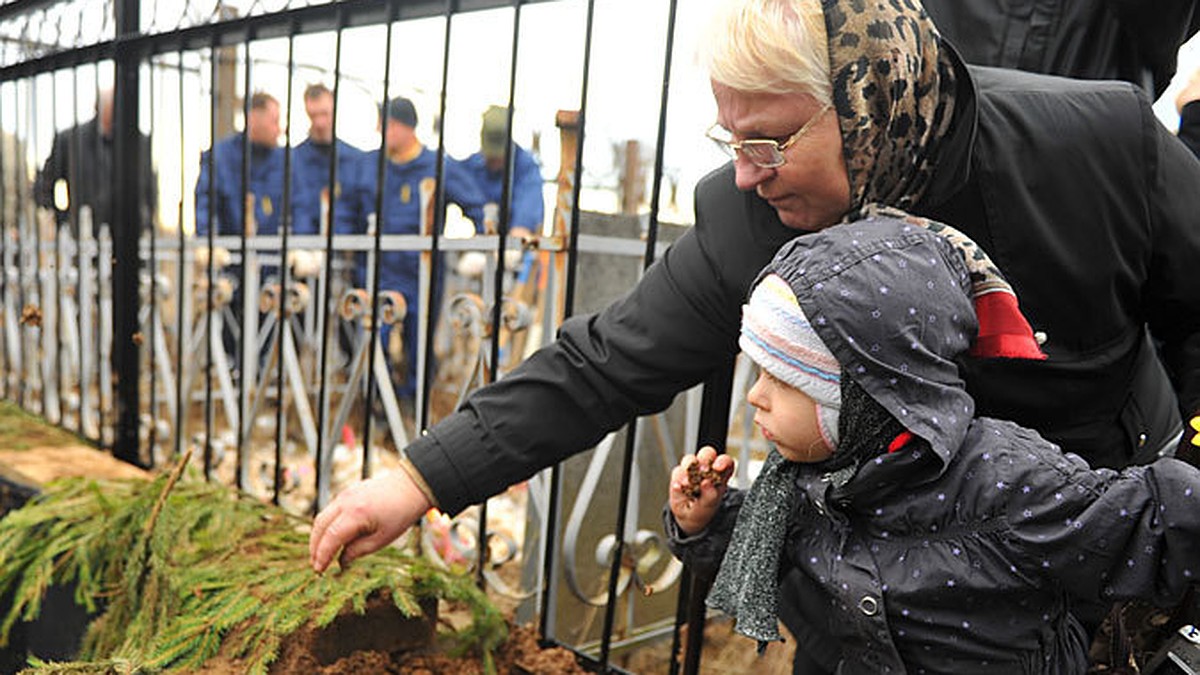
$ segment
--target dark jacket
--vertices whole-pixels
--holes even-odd
[[[38,205],[53,210],[59,224],[69,222],[72,208],[86,206],[92,209],[93,237],[101,224],[112,224],[114,153],[113,140],[100,134],[98,120],[93,120],[58,133],[55,137],[50,154],[36,179],[34,193]],[[157,202],[157,182],[152,166],[150,139],[140,134],[140,167],[138,173],[139,192],[141,196],[141,225],[133,231],[138,231],[151,225]],[[67,184],[71,205],[66,211],[57,209],[54,197],[56,183],[61,180]],[[72,230],[78,236],[77,225],[72,222]]]
[[[1175,601],[1200,570],[1200,472],[1171,457],[1118,473],[1108,469],[1092,470],[1078,457],[1064,454],[1033,432],[1002,420],[975,419],[954,455],[917,465],[868,464],[842,488],[832,488],[820,471],[803,470],[798,480],[800,495],[782,565],[800,570],[799,615],[809,628],[799,640],[805,650],[812,643],[840,643],[841,673],[929,672],[946,673],[1083,673],[1088,666],[1085,634],[1069,610],[1077,599],[1107,601],[1143,596],[1164,605]],[[682,538],[668,511],[665,522],[675,554],[699,571],[717,569],[742,496],[732,491],[727,495],[727,511],[705,532]],[[879,490],[882,481],[893,489]]]
[[[1122,79],[1139,85],[1159,97],[1175,73],[1178,48],[1200,29],[1200,11],[1195,0],[1171,0],[1155,3],[1152,8],[1132,0],[925,0],[924,5],[940,31],[954,44],[968,63],[1090,79]]]
[[[840,673],[1083,673],[1087,666],[1087,640],[1071,613],[1072,601],[1143,597],[1166,603],[1178,597],[1200,569],[1200,471],[1171,458],[1121,472],[1095,470],[1017,424],[974,416],[956,365],[976,331],[970,280],[961,254],[936,234],[890,218],[873,218],[791,241],[767,268],[788,283],[815,332],[840,363],[843,392],[849,379],[869,400],[841,410],[839,440],[830,461],[796,465],[774,455],[744,502],[734,495],[711,530],[683,539],[668,510],[665,519],[674,552],[697,569],[723,567],[708,601],[753,621],[769,598],[772,578],[787,568],[799,569],[804,588],[798,596],[807,639],[837,642],[841,652]],[[896,448],[861,424],[867,405],[878,406],[917,438]],[[793,504],[787,534],[756,517],[779,504]],[[733,510],[746,509],[737,523],[741,543],[723,560]],[[829,465],[840,456],[857,459],[848,478],[837,478]],[[765,556],[782,544],[784,557],[778,564]],[[774,466],[778,482],[793,489],[777,491],[769,485]],[[760,575],[774,564],[776,574]]]
[[[966,379],[983,415],[1013,419],[1102,465],[1125,465],[1138,450],[1147,457],[1171,444],[1181,427],[1173,390],[1145,335],[1147,321],[1162,342],[1187,410],[1200,404],[1200,294],[1194,269],[1200,257],[1200,164],[1157,122],[1142,91],[1125,83],[1079,81],[962,65],[954,124],[929,191],[913,211],[963,230],[987,251],[1012,283],[1034,330],[1046,332],[1048,361],[1031,364],[970,364]],[[797,231],[784,228],[769,205],[754,194],[736,191],[731,164],[707,176],[696,189],[697,225],[674,244],[626,297],[596,315],[569,319],[560,330],[560,339],[495,384],[474,393],[461,409],[414,443],[407,451],[444,510],[453,513],[593,444],[634,415],[658,411],[735,354],[741,305],[756,274]]]
[[[1181,113],[1177,137],[1191,150],[1193,154],[1200,158],[1200,101],[1192,101],[1184,106]]]

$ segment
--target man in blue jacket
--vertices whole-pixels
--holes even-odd
[[[339,139],[334,138],[333,118],[334,100],[332,91],[322,83],[308,85],[303,95],[305,108],[310,121],[308,137],[294,149],[292,158],[293,170],[292,198],[293,206],[292,231],[297,234],[322,234],[322,204],[334,203],[331,216],[336,233],[365,232],[365,214],[360,207],[362,201],[353,199],[361,179],[363,151]],[[332,191],[335,200],[329,201],[330,167],[336,145],[337,175]]]
[[[283,216],[284,152],[278,145],[280,107],[275,97],[258,91],[251,96],[245,132],[233,134],[216,143],[211,150],[202,152],[199,177],[196,186],[196,235],[206,237],[210,231],[217,235],[238,235],[244,232],[246,236],[277,234]],[[242,322],[242,288],[239,284],[234,293],[231,304],[234,320]],[[236,354],[236,345],[231,333],[227,332],[222,336],[226,352],[231,355]],[[248,146],[250,154],[247,186],[243,188],[244,151]],[[240,264],[225,268],[225,275],[241,279]],[[253,202],[252,218],[244,218],[246,200]],[[272,273],[274,268],[265,268],[260,272],[265,275]]]
[[[543,180],[537,160],[529,152],[510,140],[508,128],[508,110],[504,107],[492,105],[483,114],[481,130],[481,150],[464,160],[465,167],[475,181],[487,202],[501,205],[503,196],[506,149],[511,147],[512,166],[509,217],[506,224],[510,235],[517,238],[524,238],[540,231],[544,217]]]
[[[425,147],[416,135],[417,113],[412,100],[398,96],[387,103],[381,115],[381,124],[385,125],[386,158],[383,183],[378,192],[370,179],[364,182],[368,187],[360,192],[363,213],[378,212],[377,222],[385,235],[422,235],[420,184],[425,179],[434,179],[437,175],[437,153]],[[415,398],[418,326],[423,304],[419,292],[420,252],[391,250],[382,252],[380,260],[380,289],[400,291],[407,304],[403,333],[403,362],[395,373],[399,380],[397,396],[409,399]],[[457,204],[475,224],[477,231],[482,230],[482,208],[485,200],[460,162],[446,156],[443,175],[446,202]],[[365,154],[365,176],[376,176],[381,161],[379,149]],[[365,267],[356,270],[357,285],[370,289],[373,279],[367,277]],[[440,302],[441,265],[439,274],[433,285],[432,300],[435,309]],[[384,325],[380,336],[385,346],[389,344],[390,329]]]
[[[258,91],[252,97],[245,133],[235,133],[216,143],[211,150],[202,153],[199,179],[196,186],[196,234],[206,235],[212,226],[219,235],[240,234],[248,223],[243,223],[243,206],[248,195],[253,196],[255,228],[246,235],[277,233],[282,216],[283,198],[284,154],[278,144],[280,107],[275,97]],[[247,139],[250,151],[249,184],[244,190],[242,182],[243,154]]]

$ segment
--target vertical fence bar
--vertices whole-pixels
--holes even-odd
[[[621,567],[625,564],[624,555],[630,491],[639,420],[634,417],[627,426],[618,505],[618,514],[615,532],[615,546],[610,568],[608,595],[601,644],[600,662],[603,666],[607,666],[618,601],[617,592]],[[650,217],[643,260],[643,271],[654,262],[658,228],[657,203],[662,167],[674,32],[676,17],[676,1],[670,0],[669,9],[656,145],[655,164],[655,179],[650,211]]]
[[[12,400],[13,348],[9,341],[9,316],[16,316],[11,306],[12,296],[9,281],[8,263],[15,238],[10,234],[16,225],[22,181],[15,179],[20,174],[19,169],[24,161],[23,145],[20,141],[15,126],[10,132],[7,127],[4,113],[9,83],[0,83],[0,139],[7,154],[11,151],[13,176],[9,175],[6,162],[0,157],[0,207],[0,272],[0,306],[4,311],[4,316],[0,316],[0,347],[3,351],[4,370],[0,374],[0,391],[5,399]]]
[[[212,368],[215,356],[214,342],[222,342],[223,335],[213,335],[216,292],[215,258],[216,190],[216,167],[217,125],[219,98],[218,76],[220,55],[218,39],[214,35],[210,49],[210,148],[207,154],[206,165],[208,181],[204,188],[208,193],[208,207],[205,214],[206,222],[207,251],[206,272],[207,276],[204,337],[206,358],[203,373],[205,385],[204,412],[205,426],[203,456],[203,466],[206,480],[212,479],[213,396]],[[244,489],[241,479],[241,472],[237,471],[237,489]],[[240,467],[241,458],[239,442],[237,459]]]
[[[500,338],[503,309],[507,235],[508,235],[513,172],[512,131],[514,95],[518,63],[518,46],[522,0],[513,0],[514,14],[511,45],[509,83],[506,119],[507,129],[502,176],[502,187],[497,226],[498,233],[497,258],[494,274],[491,325],[491,339],[489,346],[488,382],[494,382],[498,377],[500,354]],[[488,501],[486,498],[480,505],[476,575],[479,586],[484,586],[484,570],[489,549],[487,537]],[[447,53],[449,48],[447,39]]]
[[[40,272],[43,253],[42,248],[42,231],[37,216],[36,204],[31,211],[33,216],[31,222],[33,236],[34,252],[32,263],[33,282],[36,289],[37,304],[33,307],[36,312],[41,313],[45,311],[46,293],[43,278]],[[48,385],[42,365],[43,356],[41,352],[43,323],[39,320],[33,323],[33,331],[37,335],[32,362],[40,388],[40,398],[39,413],[45,415],[48,409]],[[30,94],[28,100],[30,108],[30,127],[36,154],[38,122],[36,114],[38,95],[38,75],[32,78]]]
[[[47,420],[65,426],[63,414],[63,399],[65,392],[62,356],[63,345],[62,326],[64,317],[62,311],[62,293],[65,289],[60,286],[63,280],[62,271],[59,267],[62,260],[61,253],[61,238],[58,231],[58,208],[50,209],[52,216],[51,232],[53,237],[52,256],[53,263],[49,265],[49,271],[47,275],[52,281],[50,297],[43,298],[43,308],[48,318],[51,314],[47,304],[53,301],[54,339],[54,379],[56,383],[57,395],[52,397],[57,405],[56,418],[49,409],[43,412]],[[57,122],[58,110],[58,74],[56,70],[50,74],[51,87],[52,153],[58,136]],[[78,183],[69,183],[71,192],[77,193]],[[79,157],[71,157],[71,164],[78,162]],[[77,201],[72,194],[72,202]]]
[[[594,19],[595,0],[588,0],[585,23],[584,55],[578,124],[578,133],[572,189],[571,209],[563,309],[563,321],[573,314],[576,280],[580,213],[579,202],[583,169],[583,154],[586,129],[586,117]],[[545,549],[543,565],[543,591],[540,611],[539,634],[545,638],[549,638],[548,632],[551,626],[551,614],[556,600],[555,577],[554,572],[558,564],[555,546],[549,544]],[[552,539],[556,539],[557,522],[561,490],[562,472],[561,465],[557,464],[551,468],[547,515],[547,531]]]
[[[424,344],[420,346],[424,351],[423,368],[418,377],[418,386],[422,392],[419,398],[418,413],[422,429],[427,425],[433,356],[433,336],[437,311],[435,300],[438,296],[438,280],[442,263],[440,253],[440,237],[445,225],[446,195],[445,190],[445,129],[446,93],[449,75],[450,46],[452,31],[453,14],[457,9],[457,0],[448,0],[446,6],[438,118],[442,121],[438,129],[438,146],[436,154],[435,179],[434,218],[431,230],[430,259],[430,280],[427,297],[423,298],[427,329]],[[477,582],[482,586],[481,567],[477,572]]]
[[[74,131],[69,141],[71,148],[70,156],[74,159],[69,166],[69,185],[80,186],[79,170],[80,147],[79,90],[79,76],[77,67],[72,69],[72,116]],[[70,199],[68,212],[69,231],[72,232],[76,248],[74,262],[77,273],[76,291],[83,286],[84,275],[88,273],[87,258],[82,243],[84,239],[79,218],[79,206],[76,199]],[[82,355],[82,351],[94,348],[80,339],[77,377],[79,389],[77,404],[76,432],[81,436],[85,436],[85,414],[89,397],[84,372],[87,362]],[[89,309],[85,304],[86,299],[82,293],[76,292],[76,305],[79,326],[90,319]],[[82,335],[82,330],[77,328],[77,335]]]
[[[250,271],[248,238],[258,236],[258,226],[255,215],[255,204],[249,200],[252,151],[250,136],[251,99],[253,94],[252,79],[251,36],[248,32],[244,45],[245,57],[242,103],[243,111],[243,128],[241,142],[240,188],[238,196],[242,216],[238,233],[240,245],[239,288],[242,297],[233,301],[242,309],[236,313],[240,324],[239,338],[235,341],[240,374],[239,385],[239,407],[236,436],[238,489],[247,490],[246,478],[249,456],[248,442],[253,426],[253,420],[249,419],[251,408],[251,397],[256,379],[251,374],[257,375],[256,331],[248,330],[258,322],[251,320],[251,313],[255,311],[249,293],[248,282],[251,274],[258,275],[258,270]],[[214,136],[213,142],[215,147],[217,140]]]
[[[381,279],[381,241],[385,212],[384,190],[386,178],[388,157],[387,139],[388,109],[391,100],[390,83],[393,35],[398,8],[398,0],[390,0],[388,4],[383,87],[383,101],[379,110],[380,128],[380,147],[377,165],[375,203],[375,227],[373,243],[373,264],[372,268],[370,325],[367,381],[364,402],[363,458],[361,472],[362,478],[369,478],[371,469],[371,456],[372,406],[374,398],[375,381],[376,347],[381,337],[378,322]]]
[[[438,129],[438,146],[435,173],[436,188],[434,213],[435,221],[432,230],[430,258],[432,262],[430,272],[429,297],[424,299],[427,324],[430,328],[424,346],[423,370],[418,381],[422,391],[420,398],[421,405],[417,407],[418,429],[423,431],[428,425],[429,399],[431,391],[434,319],[437,313],[433,302],[439,265],[440,235],[444,225],[446,202],[444,184],[444,169],[445,153],[444,146],[446,93],[449,76],[449,62],[453,15],[457,10],[457,0],[447,0],[445,5],[441,83],[439,94],[438,118],[442,121]]]
[[[188,305],[184,299],[186,294],[191,294],[192,290],[185,285],[186,279],[185,268],[189,263],[187,257],[187,245],[184,224],[184,217],[186,186],[185,182],[186,118],[184,75],[184,53],[181,49],[178,53],[177,75],[179,114],[179,197],[177,205],[178,250],[176,318],[175,390],[176,406],[173,424],[175,430],[173,452],[176,458],[182,454],[183,437],[185,432],[184,415],[187,405],[184,392],[184,353],[187,347],[189,337],[186,333],[185,309]]]
[[[30,194],[28,199],[18,198],[19,206],[16,260],[18,297],[19,301],[17,310],[18,322],[17,333],[20,368],[19,379],[19,405],[23,408],[28,407],[27,395],[30,389],[31,380],[27,373],[29,356],[26,352],[27,341],[23,315],[29,301],[24,272],[25,260],[28,254],[27,248],[28,232],[37,232],[33,224],[33,216],[36,206],[27,202],[34,197]],[[36,138],[32,131],[34,127],[28,107],[30,90],[34,81],[32,77],[24,81],[25,97],[21,97],[21,81],[17,82],[16,107],[18,137],[20,137],[22,111],[24,107],[25,136],[28,140],[27,154],[31,148],[36,153]],[[25,157],[22,162],[27,163],[29,158]]]
[[[108,385],[111,381],[103,376],[104,369],[111,366],[103,361],[106,354],[111,357],[111,349],[101,347],[96,359],[97,404],[98,408],[98,439],[102,446],[112,443],[107,432],[112,422],[113,392]],[[95,309],[96,323],[95,332],[97,343],[102,345],[108,336],[103,329],[105,309],[103,299],[104,293],[101,288],[104,278],[101,272],[104,265],[99,244],[99,238],[95,237],[96,251],[96,276]],[[100,75],[100,62],[98,57],[93,66],[94,101],[99,102],[102,91]],[[90,209],[93,233],[99,233],[102,223],[100,214],[94,209]],[[115,171],[106,181],[115,195],[117,177]],[[97,157],[102,150],[98,133],[91,151]],[[114,109],[116,104],[114,90]]]
[[[157,432],[157,425],[158,386],[156,362],[157,355],[158,291],[158,261],[157,257],[158,231],[155,221],[153,208],[144,214],[147,220],[143,229],[148,231],[149,246],[147,267],[149,271],[149,312],[146,330],[140,332],[148,344],[149,402],[147,456],[150,466],[156,466]],[[154,92],[155,88],[154,65],[152,60],[147,59],[148,76],[147,99],[150,113],[148,131],[152,144],[155,132],[154,113],[156,109]],[[138,213],[142,215],[142,205],[150,203],[149,196],[141,194],[140,188],[149,186],[149,181],[157,178],[153,175],[144,177],[141,170],[145,163],[150,163],[150,158],[144,158],[136,167],[139,189],[137,207]],[[152,147],[148,144],[143,149],[140,136],[137,142],[142,151],[150,152]]]
[[[333,107],[331,121],[333,133],[330,152],[330,167],[327,184],[328,200],[328,214],[326,218],[324,269],[324,281],[319,301],[328,318],[321,323],[318,372],[320,379],[318,395],[318,425],[317,444],[314,460],[314,479],[316,487],[312,511],[314,517],[329,499],[329,473],[332,467],[326,464],[325,458],[329,419],[328,355],[330,348],[330,330],[336,330],[336,315],[332,302],[334,239],[336,216],[339,153],[337,129],[341,73],[342,40],[344,29],[344,13],[340,5],[337,11],[333,84]]]
[[[139,32],[140,0],[114,0],[117,13],[114,108],[114,171],[119,185],[114,195],[113,240],[113,359],[117,380],[117,429],[113,448],[115,456],[138,466],[147,466],[139,450],[139,348],[135,340],[138,327],[139,236],[141,227],[139,181],[130,179],[139,173],[141,148],[138,118],[140,92],[139,83],[139,53],[128,40],[135,37]]]
[[[6,130],[4,112],[6,83],[0,83],[0,154],[0,222],[0,363],[4,364],[0,371],[0,396],[8,400],[11,396],[9,385],[12,366],[7,324],[10,300],[8,282],[8,270],[10,211],[15,204],[10,203],[9,178],[5,158],[1,155],[10,155],[15,169],[21,159],[18,152],[19,147],[16,134],[11,134]],[[21,182],[13,181],[14,190],[18,188]]]
[[[288,281],[289,275],[288,254],[289,234],[292,213],[291,194],[292,175],[291,116],[295,60],[294,49],[296,27],[293,23],[288,32],[287,80],[286,93],[287,126],[285,131],[283,199],[281,219],[279,225],[281,240],[279,279],[277,338],[276,389],[277,394],[276,411],[276,430],[272,503],[279,505],[284,477],[283,450],[286,438],[286,405],[285,357],[286,341],[290,339],[288,307]]]
[[[729,413],[735,358],[732,354],[725,362],[716,366],[705,383],[701,406],[700,427],[698,440],[699,446],[711,445],[720,453],[725,453],[729,423]],[[688,583],[687,630],[687,639],[683,672],[687,675],[694,675],[699,672],[706,613],[705,600],[713,578],[690,573],[686,569],[680,583]]]

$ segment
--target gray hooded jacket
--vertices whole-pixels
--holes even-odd
[[[898,220],[872,219],[831,228],[786,244],[768,268],[789,282],[809,320],[842,365],[842,372],[919,439],[898,451],[867,458],[847,482],[835,486],[821,465],[794,465],[793,512],[779,567],[797,567],[803,580],[799,613],[812,635],[839,644],[842,673],[928,672],[949,673],[1083,673],[1087,666],[1086,640],[1070,609],[1074,599],[1144,598],[1167,604],[1200,573],[1200,472],[1171,458],[1121,472],[1096,470],[1029,430],[997,419],[973,418],[974,406],[955,365],[976,332],[963,259],[940,237]],[[745,494],[730,490],[718,517],[700,534],[683,539],[668,511],[665,520],[676,556],[698,567],[712,569],[721,561]]]

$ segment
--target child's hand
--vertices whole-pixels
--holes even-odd
[[[718,455],[713,447],[706,446],[695,455],[690,454],[683,457],[679,465],[672,470],[669,488],[669,506],[682,532],[687,535],[695,534],[705,528],[714,516],[727,489],[728,480],[734,471],[735,461],[727,455]]]

